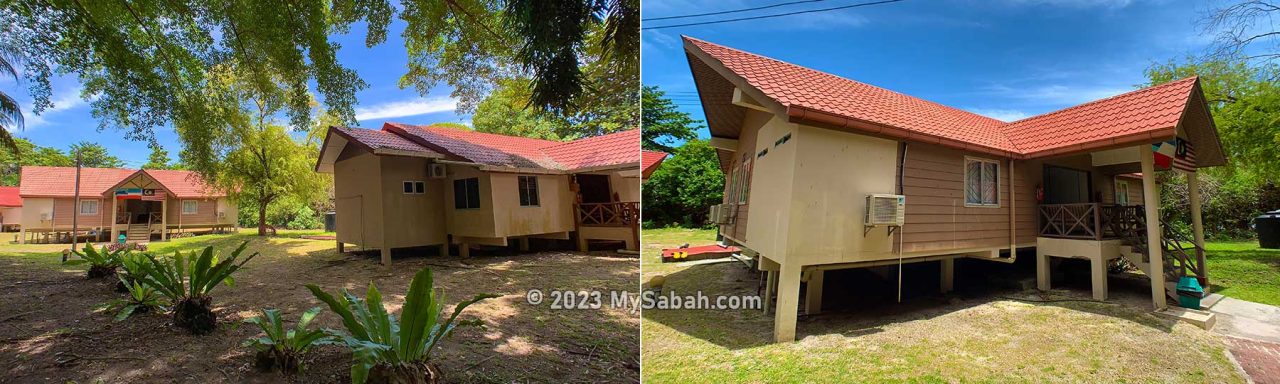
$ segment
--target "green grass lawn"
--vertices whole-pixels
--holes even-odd
[[[802,316],[798,324],[798,342],[772,343],[774,317],[757,310],[725,311],[693,310],[644,310],[642,317],[642,378],[645,383],[722,382],[939,382],[1213,382],[1236,383],[1244,381],[1225,354],[1223,341],[1215,334],[1153,314],[1146,306],[1088,302],[1089,291],[1048,294],[1049,298],[1086,299],[1078,302],[1028,303],[997,297],[946,297],[918,299],[911,303],[876,305],[855,309],[835,309],[816,316]],[[667,276],[664,288],[685,294],[700,291],[707,295],[756,293],[758,279],[738,262],[713,264],[661,263],[660,250],[685,244],[702,245],[714,242],[714,230],[646,229],[643,237],[642,272],[646,280],[657,274]],[[1039,295],[1025,291],[1014,295],[1034,299]]]
[[[1260,249],[1256,240],[1247,242],[1206,242],[1206,260],[1208,273],[1213,292],[1243,300],[1280,306],[1280,250]]]

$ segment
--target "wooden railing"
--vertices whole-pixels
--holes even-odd
[[[1121,238],[1131,230],[1145,228],[1141,223],[1142,210],[1140,206],[1127,206],[1093,203],[1078,203],[1076,204],[1042,204],[1039,208],[1039,236],[1046,237],[1101,240]]]
[[[1166,280],[1175,282],[1184,276],[1195,276],[1202,286],[1208,286],[1207,273],[1204,263],[1204,249],[1199,246],[1186,234],[1179,232],[1161,218],[1161,243],[1162,255],[1164,260],[1163,267]],[[1126,244],[1132,246],[1134,250],[1145,255],[1144,260],[1149,259],[1149,254],[1145,220],[1145,213],[1141,206],[1134,206],[1137,213],[1135,220],[1138,224],[1122,234]],[[1195,254],[1189,254],[1187,250],[1194,250]]]
[[[639,202],[611,202],[609,203],[584,203],[578,205],[577,213],[579,222],[582,226],[606,226],[625,227],[638,225],[639,213]]]

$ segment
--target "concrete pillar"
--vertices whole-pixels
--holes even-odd
[[[805,313],[809,315],[819,314],[821,311],[824,271],[820,269],[814,269],[810,274],[806,288],[806,306]]]
[[[1199,266],[1205,267],[1204,251],[1204,237],[1200,193],[1199,189],[1197,172],[1189,172],[1187,175],[1187,182],[1189,194],[1189,201],[1192,223],[1194,244],[1200,248],[1195,251]],[[1205,271],[1204,281],[1199,281],[1206,293],[1209,293],[1210,287],[1207,280],[1207,271]]]
[[[446,244],[441,244],[439,250],[439,256],[445,257],[449,256],[449,244],[445,243]]]
[[[1092,291],[1094,300],[1105,301],[1107,298],[1108,291],[1107,270],[1107,262],[1101,257],[1095,257],[1090,259],[1091,267]]]
[[[799,299],[800,282],[802,269],[796,262],[782,263],[781,269],[778,273],[778,285],[775,314],[774,331],[776,342],[790,342],[796,340],[796,329]]]
[[[954,259],[949,258],[941,260],[940,292],[947,293],[953,291],[954,287]]]
[[[459,245],[459,252],[461,257],[466,258],[470,257],[470,253],[469,246],[467,243],[462,243],[460,244]]]
[[[161,241],[167,241],[168,232],[167,223],[167,215],[168,199],[162,201],[162,210]],[[341,247],[338,248],[341,249]]]
[[[338,253],[344,253],[344,243],[341,241],[336,241],[336,248]]]
[[[581,230],[577,234],[577,240],[578,250],[581,252],[588,252],[589,250],[587,238],[583,237]]]
[[[108,242],[115,242],[118,236],[117,220],[118,214],[118,200],[115,195],[114,189],[111,193],[113,203],[112,205],[110,222],[111,226],[111,236]]]
[[[519,249],[522,252],[528,252],[530,249],[529,238],[525,237],[522,237],[518,239]]]
[[[1046,291],[1050,289],[1051,285],[1050,256],[1046,254],[1037,246],[1036,257],[1037,290]]]
[[[1153,153],[1151,145],[1144,144],[1139,146],[1143,181],[1143,191],[1148,250],[1150,262],[1149,266],[1153,303],[1154,308],[1158,310],[1166,308],[1165,284],[1161,238],[1162,234],[1159,218],[1159,191],[1156,184]]]
[[[382,265],[391,265],[391,248],[384,247],[380,249],[381,262]]]
[[[765,271],[765,285],[763,295],[763,310],[765,314],[769,314],[773,309],[773,300],[772,302],[774,288],[777,278],[777,271]]]
[[[24,228],[20,228],[18,240],[19,245],[20,244],[25,244],[27,236],[26,235],[26,229]]]

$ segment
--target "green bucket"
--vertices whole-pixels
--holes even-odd
[[[1204,293],[1203,289],[1196,278],[1191,276],[1184,276],[1179,281],[1176,287],[1176,291],[1180,306],[1185,308],[1196,309],[1202,308],[1200,304]]]

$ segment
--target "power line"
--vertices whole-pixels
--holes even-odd
[[[694,14],[648,18],[642,19],[642,21],[651,21],[677,19],[726,14],[744,12],[767,9],[797,4],[822,2],[827,0],[803,0],[801,1],[794,1],[756,7],[739,9],[713,12]]]
[[[904,0],[885,0],[879,1],[853,4],[844,6],[798,11],[776,14],[755,16],[738,18],[681,24],[646,27],[640,28],[643,30],[650,30],[703,25],[725,23],[778,17],[838,10],[900,2]]]

